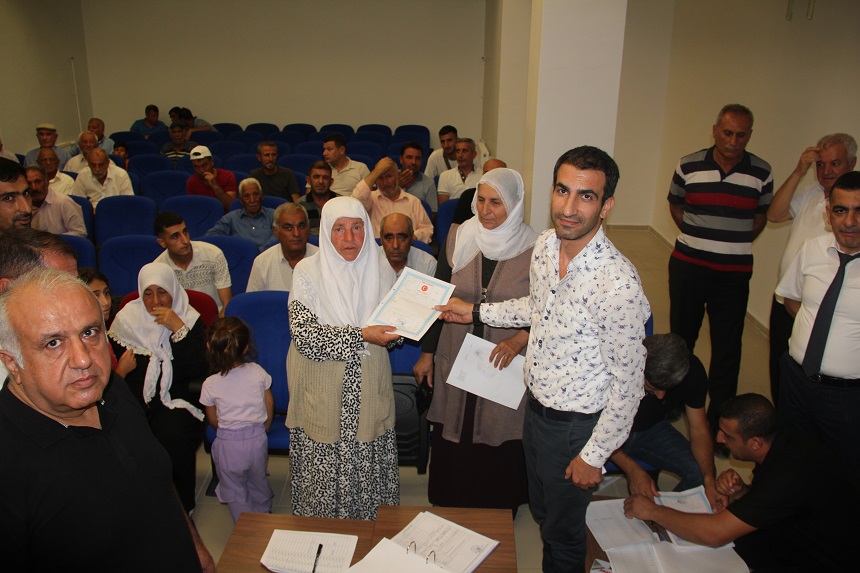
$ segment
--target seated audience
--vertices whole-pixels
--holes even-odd
[[[173,481],[186,512],[193,511],[195,503],[196,452],[202,440],[204,415],[199,400],[202,383],[209,373],[206,357],[205,326],[198,312],[190,305],[187,294],[168,265],[156,262],[144,265],[140,271],[138,281],[139,298],[131,301],[118,312],[109,331],[115,354],[122,357],[127,349],[133,350],[136,366],[124,376],[133,394],[144,411],[153,434],[167,452],[173,467]]]
[[[30,227],[32,219],[32,200],[25,170],[17,161],[13,161],[0,157],[0,235],[13,228],[20,227]]]
[[[348,195],[359,182],[371,172],[364,163],[351,160],[347,155],[346,140],[341,134],[335,133],[324,139],[323,146],[323,158],[332,168],[332,179],[331,190],[339,195]]]
[[[61,194],[69,195],[73,194],[75,179],[59,170],[60,161],[55,150],[48,148],[43,148],[38,151],[37,158],[35,163],[45,170],[48,183],[50,188]]]
[[[435,183],[432,178],[421,172],[424,150],[420,143],[412,140],[403,144],[401,149],[400,162],[401,167],[400,176],[400,184],[403,190],[415,196],[420,200],[424,201],[430,206],[434,220],[438,207],[438,200]]]
[[[455,145],[456,150],[457,166],[440,174],[438,184],[438,192],[439,204],[449,199],[458,198],[466,189],[475,188],[483,173],[482,169],[475,164],[477,153],[474,140],[467,138],[459,138]]]
[[[439,130],[439,134],[440,147],[434,150],[427,159],[427,165],[424,171],[424,175],[433,180],[444,172],[457,166],[455,145],[458,138],[458,133],[456,127],[449,125],[445,125]]]
[[[426,211],[420,201],[414,196],[404,192],[399,185],[399,172],[395,163],[390,157],[384,157],[377,164],[373,171],[357,184],[351,195],[360,201],[368,211],[372,222],[374,238],[380,236],[380,224],[383,217],[391,213],[398,212],[406,215],[413,220],[415,238],[426,243],[430,242],[433,232],[433,226]],[[372,191],[374,184],[378,189]]]
[[[184,124],[179,122],[175,122],[171,124],[169,131],[171,142],[167,143],[160,149],[160,153],[170,158],[173,162],[173,167],[175,170],[178,160],[189,154],[198,145],[192,141],[188,142]]]
[[[235,175],[230,171],[216,168],[210,151],[207,146],[198,145],[192,150],[190,155],[195,174],[188,178],[186,185],[186,191],[188,195],[199,195],[213,197],[221,202],[226,212],[235,198],[237,189]]]
[[[298,202],[301,196],[300,190],[294,173],[289,169],[277,165],[278,149],[277,143],[268,141],[259,143],[257,150],[257,158],[262,167],[250,171],[250,175],[259,181],[264,195],[280,197],[289,201]]]
[[[292,272],[298,262],[318,251],[317,247],[308,243],[310,225],[307,211],[299,204],[288,203],[278,206],[274,211],[274,222],[272,229],[278,242],[257,256],[252,267],[246,292],[266,290],[292,291]]]
[[[261,252],[273,241],[271,229],[274,221],[274,209],[263,206],[262,201],[263,196],[259,182],[253,178],[248,178],[239,183],[239,200],[242,205],[241,209],[232,210],[225,215],[210,229],[206,232],[206,236],[237,236],[251,240]]]
[[[69,172],[79,173],[88,166],[87,159],[88,152],[98,147],[98,140],[96,135],[91,132],[87,131],[81,133],[78,138],[77,146],[80,151],[67,162],[63,170]]]
[[[308,175],[306,177],[306,182],[308,190],[306,194],[299,202],[305,209],[308,215],[310,227],[312,236],[319,236],[320,212],[327,201],[338,196],[337,194],[330,190],[332,179],[331,175],[332,171],[331,166],[324,161],[317,161],[310,166]]]
[[[112,139],[105,135],[105,125],[102,119],[93,117],[88,122],[87,130],[96,135],[98,142],[98,147],[102,149],[110,155],[113,151],[114,143]],[[76,155],[81,152],[76,146],[71,151],[72,155]]]
[[[382,249],[380,251],[380,268],[383,284],[393,285],[399,277],[404,268],[408,267],[432,277],[435,273],[437,265],[436,259],[428,253],[418,248],[412,248],[414,237],[413,223],[409,217],[400,213],[393,213],[382,218],[380,236]]]
[[[707,393],[707,374],[700,360],[689,351],[683,339],[676,334],[660,334],[647,337],[642,341],[647,351],[644,382],[646,394],[641,400],[628,440],[609,458],[626,474],[631,495],[637,493],[649,496],[658,496],[656,484],[633,458],[640,460],[658,469],[671,472],[681,478],[674,491],[683,491],[703,485],[711,507],[716,507],[715,473],[713,439],[705,413],[705,401]],[[689,442],[666,418],[682,403],[686,413],[690,438]]]
[[[105,197],[124,195],[135,195],[127,172],[113,163],[104,150],[97,148],[92,150],[87,157],[89,166],[81,171],[76,179],[72,194],[78,196],[88,198],[96,211],[98,202]]]
[[[25,157],[25,165],[36,164],[38,154],[41,149],[51,149],[55,151],[58,159],[58,164],[57,169],[62,170],[71,156],[68,151],[56,146],[56,142],[58,138],[58,133],[55,125],[50,123],[43,123],[36,126],[36,133],[39,144],[39,147],[33,149],[28,152]]]
[[[159,108],[155,105],[151,104],[146,106],[145,111],[145,118],[136,120],[131,126],[129,131],[141,134],[146,140],[154,133],[160,132],[168,130],[167,124],[159,120]]]
[[[56,234],[66,234],[86,237],[87,233],[83,218],[81,206],[68,196],[56,192],[48,187],[46,174],[40,166],[33,165],[26,168],[26,177],[30,190],[33,208],[33,216],[31,222],[33,228],[50,232]]]
[[[208,294],[215,302],[221,315],[223,315],[223,309],[232,297],[232,284],[226,259],[219,248],[206,242],[191,241],[188,230],[183,218],[177,213],[169,211],[162,211],[155,217],[154,226],[158,244],[166,250],[153,261],[167,264],[176,274],[177,278],[184,289],[196,290]]]
[[[732,456],[739,460],[755,462],[752,484],[746,484],[734,469],[724,470],[717,479],[716,488],[725,509],[712,514],[685,513],[655,504],[649,496],[635,494],[624,501],[625,515],[656,523],[694,543],[715,547],[734,542],[734,549],[754,571],[794,572],[851,570],[855,532],[848,524],[853,523],[860,509],[860,496],[850,480],[845,482],[846,487],[818,487],[810,481],[810,464],[817,460],[825,464],[829,476],[850,476],[846,462],[799,428],[792,426],[781,427],[775,410],[767,399],[757,394],[745,394],[726,400],[721,407],[717,440],[726,445]]]
[[[178,113],[178,120],[184,124],[186,128],[186,134],[189,139],[191,139],[192,134],[199,131],[217,131],[209,122],[193,115],[190,109],[186,108],[181,108]]]

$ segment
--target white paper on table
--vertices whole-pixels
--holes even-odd
[[[504,370],[497,370],[489,360],[489,356],[496,344],[467,333],[466,337],[454,362],[447,380],[448,384],[513,409],[519,406],[526,388],[524,380],[524,357],[518,354]]]
[[[660,566],[662,573],[749,573],[749,569],[746,564],[734,550],[728,547],[712,548],[699,546],[699,551],[689,551],[681,550],[675,543],[661,542],[653,545],[653,549]]]
[[[427,511],[423,511],[416,516],[405,528],[392,538],[393,542],[404,548],[412,547],[418,555],[431,558],[436,565],[450,572],[469,573],[478,567],[499,544],[499,542]]]
[[[667,507],[686,513],[692,513],[711,514],[712,510],[703,486],[699,486],[682,492],[660,492],[660,496],[654,498],[655,503]],[[687,540],[670,531],[669,535],[678,550],[698,550],[706,548],[706,547]],[[723,547],[731,548],[735,545],[731,542]]]
[[[384,537],[361,561],[350,567],[349,571],[355,573],[406,573],[424,571],[431,573],[445,571],[431,561],[412,552],[407,552],[403,547]]]
[[[599,545],[604,551],[628,545],[633,545],[655,541],[655,534],[644,522],[638,519],[629,519],[625,516],[623,507],[624,499],[613,499],[609,500],[593,501],[588,505],[586,516],[586,523]]]
[[[609,557],[613,573],[667,573],[662,571],[654,550],[654,544],[650,542],[645,542],[606,550],[607,556]],[[697,569],[690,570],[698,573]]]
[[[341,573],[346,572],[353,557],[358,538],[354,535],[283,530],[275,530],[260,561],[269,570],[279,573],[311,573],[319,544],[323,546],[316,573]]]
[[[454,285],[434,278],[419,272],[409,267],[405,267],[399,278],[371,315],[369,325],[389,325],[397,327],[395,333],[413,340],[419,340],[441,314],[435,310],[433,306],[446,304],[454,291]]]

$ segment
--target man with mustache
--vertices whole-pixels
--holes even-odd
[[[260,184],[263,195],[280,197],[289,201],[298,202],[301,197],[301,193],[295,175],[290,169],[277,165],[278,151],[277,142],[265,141],[258,144],[257,157],[262,166],[250,172],[251,177],[255,178]]]
[[[29,227],[32,219],[32,202],[31,193],[28,185],[24,168],[19,163],[0,157],[0,233],[3,233],[14,227]]]
[[[740,104],[729,104],[722,108],[712,129],[714,145],[681,158],[673,176],[668,197],[671,216],[680,230],[669,264],[670,331],[684,338],[692,353],[707,309],[710,324],[711,358],[709,373],[710,402],[707,414],[710,427],[716,428],[721,403],[736,394],[741,355],[742,339],[753,262],[752,243],[765,227],[773,190],[771,169],[768,163],[745,150],[752,134],[753,113]]]

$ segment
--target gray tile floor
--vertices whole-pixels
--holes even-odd
[[[667,332],[669,311],[667,267],[670,249],[667,243],[648,230],[613,228],[608,230],[609,237],[636,266],[640,274],[655,320],[655,332]],[[209,458],[202,448],[198,454],[198,497],[194,520],[205,543],[216,560],[220,557],[233,526],[229,511],[214,498],[205,496],[205,489],[211,477]],[[759,326],[748,320],[745,330],[739,392],[758,392],[769,397],[768,366],[768,344],[766,335]],[[525,505],[520,508],[515,523],[518,569],[522,573],[536,573],[540,571],[541,559],[541,542],[537,525]],[[269,462],[270,482],[275,493],[273,512],[278,513],[290,513],[289,460],[287,456],[271,456]],[[427,505],[427,475],[417,475],[415,468],[400,468],[401,488],[401,503],[405,505]],[[626,496],[626,482],[623,477],[609,476],[599,491],[605,495]],[[706,321],[697,345],[696,353],[707,366],[710,357],[710,344]],[[747,479],[753,466],[748,463],[716,459],[718,472],[732,466]],[[660,489],[671,489],[674,485],[672,477],[664,474],[660,480]],[[676,424],[685,432],[683,419]]]

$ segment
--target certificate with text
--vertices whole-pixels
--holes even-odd
[[[454,285],[406,267],[395,284],[374,311],[369,321],[369,325],[390,325],[396,327],[396,333],[406,338],[418,341],[441,314],[433,308],[437,305],[442,305],[447,303],[454,291]]]

